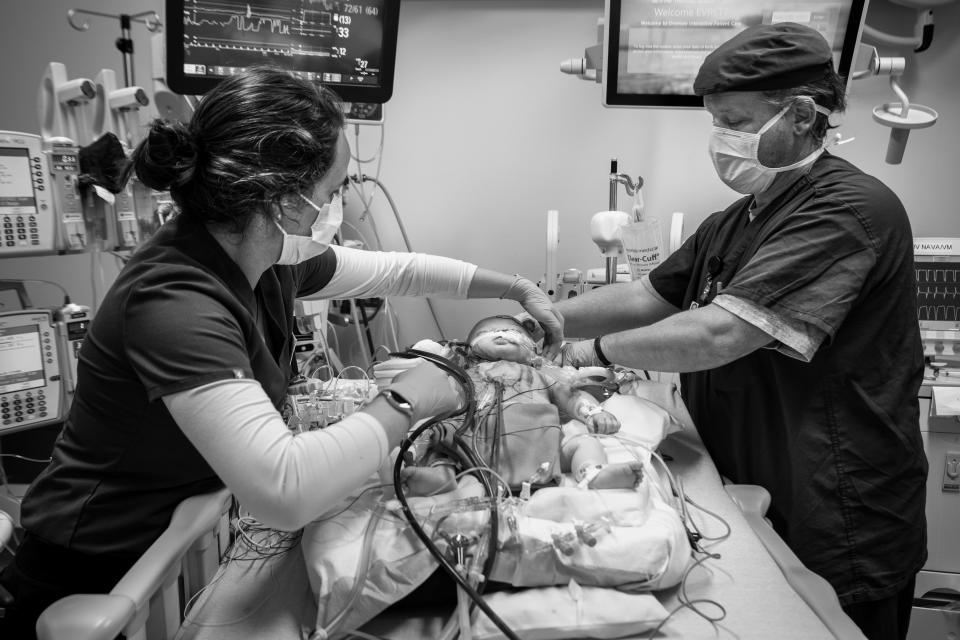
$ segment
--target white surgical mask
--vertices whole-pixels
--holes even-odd
[[[766,167],[760,161],[758,155],[761,136],[775,124],[791,106],[788,105],[776,114],[755,133],[750,133],[714,126],[712,132],[709,145],[709,152],[717,173],[721,180],[731,188],[741,194],[760,194],[770,187],[777,174],[805,166],[815,161],[823,151],[822,147],[796,162],[782,167]],[[816,111],[829,115],[830,111],[819,105],[815,105]]]
[[[275,223],[283,235],[283,242],[280,257],[276,264],[285,265],[291,265],[300,263],[325,252],[342,224],[343,219],[342,200],[341,196],[338,192],[329,204],[320,207],[301,194],[302,199],[317,211],[317,216],[311,227],[311,236],[292,235],[287,233],[276,220]]]

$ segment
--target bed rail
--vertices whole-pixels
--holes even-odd
[[[724,487],[736,505],[740,508],[751,528],[782,571],[787,581],[833,634],[837,640],[867,640],[862,632],[843,611],[833,588],[825,579],[804,566],[794,553],[779,536],[765,517],[771,502],[770,493],[761,486],[729,484]]]
[[[108,594],[74,594],[52,604],[43,612],[37,623],[38,640],[113,640],[121,633],[129,640],[171,640],[181,624],[184,605],[208,583],[218,569],[220,559],[228,544],[228,514],[231,495],[227,489],[196,496],[185,500],[177,507],[167,528]]]

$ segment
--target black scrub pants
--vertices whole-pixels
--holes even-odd
[[[902,590],[887,598],[882,600],[851,604],[842,608],[869,640],[905,640],[907,635],[913,601],[916,577],[914,576]]]
[[[108,593],[136,560],[136,556],[119,556],[107,554],[82,554],[44,541],[27,533],[18,548],[14,559],[0,574],[0,582],[14,598],[13,605],[5,609],[4,616],[0,620],[0,637],[4,640],[36,640],[36,622],[42,612],[51,604],[61,598],[74,593]]]

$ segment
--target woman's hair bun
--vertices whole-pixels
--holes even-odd
[[[132,161],[138,178],[142,183],[151,188],[162,191],[181,186],[190,181],[195,172],[198,156],[197,146],[187,126],[181,122],[162,119],[156,119],[152,124],[146,137],[138,146],[133,155]]]

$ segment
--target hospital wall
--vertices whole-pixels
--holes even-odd
[[[604,9],[602,0],[402,0],[394,98],[387,104],[380,179],[392,193],[414,250],[458,257],[487,267],[539,279],[544,272],[546,211],[560,210],[559,269],[602,267],[602,259],[589,237],[590,215],[607,208],[609,159],[618,158],[621,171],[643,178],[647,214],[658,217],[666,233],[672,211],[685,212],[685,234],[737,196],[718,181],[706,153],[710,117],[702,110],[605,109],[600,103],[600,85],[559,73],[559,64],[596,42],[596,21]],[[931,49],[921,54],[882,48],[881,53],[908,57],[903,86],[911,100],[938,109],[941,118],[933,128],[912,132],[902,165],[885,165],[884,156],[889,130],[871,121],[872,107],[896,99],[884,77],[855,80],[842,132],[856,140],[835,150],[888,184],[904,200],[916,235],[960,236],[960,217],[957,210],[960,133],[956,63],[960,58],[960,2],[936,9],[936,35]],[[120,56],[113,44],[120,28],[111,21],[93,18],[89,32],[74,31],[65,20],[74,0],[47,0],[6,6],[0,26],[0,75],[4,83],[4,99],[0,104],[0,129],[36,131],[35,97],[41,71],[49,60],[64,62],[71,76],[93,76],[102,66],[120,70]],[[3,259],[1,277],[37,277],[60,281],[79,299],[92,300],[94,283],[102,287],[99,269],[88,256]],[[403,249],[401,235],[384,197],[374,197],[371,216],[359,219],[358,197],[349,200],[347,237],[361,236],[375,246],[373,223],[385,249]],[[479,315],[516,310],[515,304],[495,301],[436,302],[445,336],[461,338]],[[396,301],[401,321],[401,343],[438,335],[422,301]],[[915,12],[882,0],[875,0],[867,15],[871,26],[909,36]],[[149,38],[142,25],[134,25],[138,83],[150,84]],[[365,159],[378,149],[379,129],[361,127],[358,154]],[[100,0],[98,11],[145,10],[149,3],[132,7],[120,0]],[[101,260],[103,285],[115,278],[116,264],[110,255]],[[376,163],[363,164],[363,173],[376,175]]]

